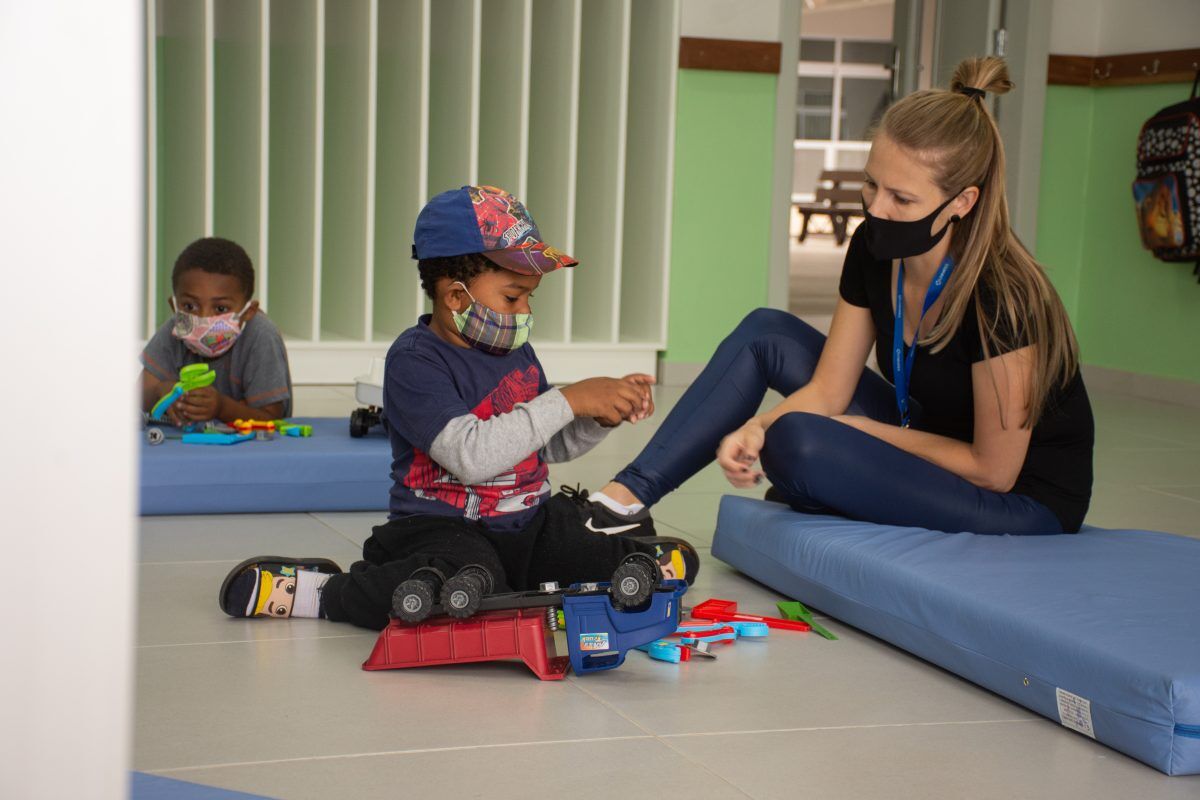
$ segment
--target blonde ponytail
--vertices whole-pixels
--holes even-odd
[[[956,265],[945,291],[945,305],[938,321],[922,342],[936,351],[945,346],[962,325],[969,303],[974,303],[985,358],[1029,343],[1034,349],[1035,358],[1024,427],[1032,427],[1042,415],[1052,389],[1065,386],[1079,369],[1078,346],[1065,308],[1045,272],[1011,230],[1005,186],[1005,156],[999,130],[982,93],[1004,94],[1013,88],[1004,60],[996,57],[968,58],[956,67],[949,90],[922,90],[900,100],[885,112],[878,130],[930,168],[935,182],[947,197],[971,186],[979,187],[979,197],[973,210],[952,229],[951,249]],[[993,302],[982,302],[985,292]]]

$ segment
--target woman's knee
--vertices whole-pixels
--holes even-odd
[[[723,341],[721,348],[726,350],[730,348],[747,349],[755,354],[755,358],[781,383],[797,383],[787,391],[792,391],[808,380],[825,343],[825,337],[798,317],[779,309],[759,308],[746,315],[736,329]],[[771,386],[784,392],[784,386]]]
[[[803,412],[791,412],[777,419],[767,431],[761,456],[764,469],[774,483],[775,477],[787,474],[805,474],[808,470],[819,467],[821,462],[830,455],[828,430],[830,426],[841,424],[821,415]]]
[[[785,333],[793,334],[810,326],[792,314],[783,310],[763,307],[752,310],[744,317],[735,330],[735,334],[755,337],[772,334]]]

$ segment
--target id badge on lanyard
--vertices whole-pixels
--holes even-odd
[[[909,384],[922,323],[925,315],[940,296],[953,268],[953,259],[948,255],[940,265],[926,293],[921,313],[914,333],[913,344],[906,349],[904,342],[904,296],[903,289],[905,269],[903,258],[899,263],[897,275],[893,353],[893,367],[896,398],[901,421],[901,427],[909,428]]]

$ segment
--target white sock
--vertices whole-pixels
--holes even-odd
[[[309,570],[299,569],[296,574],[296,589],[291,613],[291,617],[314,618],[319,617],[320,603],[320,593],[324,585],[331,576],[330,574]]]
[[[598,502],[615,513],[625,516],[632,516],[646,507],[641,503],[635,503],[628,505],[622,504],[600,491],[588,494],[588,499],[593,501]]]

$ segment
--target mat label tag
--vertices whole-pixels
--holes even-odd
[[[1090,703],[1088,699],[1056,687],[1057,706],[1061,724],[1094,739],[1095,736],[1090,709]]]

